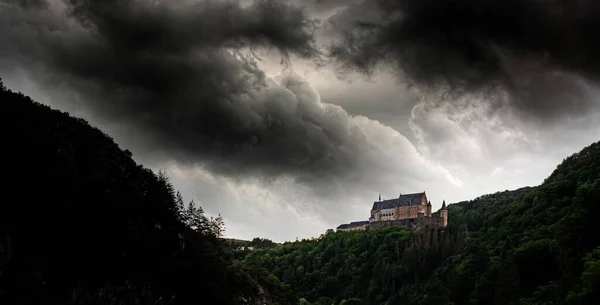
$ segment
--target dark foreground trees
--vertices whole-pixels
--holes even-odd
[[[186,206],[164,175],[158,175],[134,162],[129,152],[121,150],[112,139],[84,121],[35,102],[18,93],[0,87],[0,103],[3,161],[2,197],[0,204],[0,304],[239,304],[246,300],[252,303],[265,297],[255,279],[233,264],[230,253],[219,237],[223,228],[222,219],[205,217],[201,209],[192,204]]]

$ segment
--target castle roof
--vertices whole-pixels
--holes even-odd
[[[447,207],[444,199],[443,204],[441,210],[447,210]]]
[[[406,194],[401,194],[398,198],[386,200],[382,201],[374,202],[372,209],[372,211],[376,211],[385,209],[389,209],[397,207],[406,206],[410,206],[421,205],[422,198],[425,194],[425,191],[420,193]]]

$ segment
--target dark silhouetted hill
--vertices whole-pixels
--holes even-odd
[[[219,238],[222,227],[221,219],[209,219],[193,204],[186,207],[165,176],[156,174],[133,161],[130,152],[121,150],[112,139],[83,120],[40,104],[19,93],[13,92],[0,85],[0,104],[4,178],[2,183],[3,197],[0,204],[0,304],[256,304],[278,298],[262,287],[261,278],[252,278],[242,269],[234,265],[228,246]],[[276,286],[281,283],[268,282]]]

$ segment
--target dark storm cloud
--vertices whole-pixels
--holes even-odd
[[[360,3],[361,0],[301,0],[297,1],[298,5],[304,8],[310,12],[319,14],[320,13],[328,13],[335,10],[346,7],[350,7]]]
[[[77,92],[76,101],[88,107],[94,118],[131,127],[129,137],[139,141],[139,147],[180,161],[199,162],[212,170],[232,176],[259,174],[270,177],[285,174],[316,181],[334,177],[364,177],[367,166],[387,168],[389,160],[376,154],[370,139],[361,128],[375,128],[367,120],[351,118],[341,107],[321,103],[318,94],[296,76],[287,77],[282,86],[269,86],[269,81],[253,60],[239,52],[246,48],[276,48],[285,56],[291,54],[312,59],[320,55],[313,38],[316,24],[296,6],[277,0],[233,1],[72,0],[0,1],[0,73],[11,73],[17,69],[27,70],[29,76],[49,90]],[[517,3],[513,0],[496,5],[501,17],[511,13],[516,25],[524,26],[522,34],[512,26],[501,28],[503,19],[489,12],[490,8],[476,2],[444,1],[391,2],[319,1],[297,0],[293,5],[308,6],[308,11],[333,10],[337,7],[350,6],[332,18],[320,32],[334,35],[348,29],[353,35],[332,54],[354,69],[367,70],[380,60],[395,62],[419,84],[436,85],[441,79],[462,88],[477,89],[496,83],[513,88],[512,105],[531,113],[554,116],[567,110],[580,111],[588,105],[575,101],[568,107],[555,107],[557,103],[584,91],[573,76],[565,76],[564,68],[593,79],[598,72],[585,64],[594,64],[593,50],[595,43],[574,35],[567,46],[580,47],[588,57],[579,58],[561,48],[569,36],[559,31],[556,39],[548,35],[563,20],[525,1],[531,25],[519,11],[511,12]],[[573,21],[570,29],[583,28],[583,20],[562,17]],[[536,24],[543,17],[555,22],[553,27]],[[355,21],[362,18],[365,31],[356,31]],[[537,43],[529,42],[526,37],[541,37]],[[546,73],[556,65],[561,73]],[[560,88],[567,97],[554,93]]]
[[[17,1],[13,1],[22,7],[27,8],[41,8],[45,7],[46,3],[46,0],[15,0]]]
[[[190,51],[194,49],[209,46],[217,47],[274,46],[284,52],[291,50],[298,55],[309,56],[315,51],[311,44],[312,40],[311,23],[301,11],[276,0],[256,0],[243,7],[243,2],[225,1],[197,1],[193,2],[180,0],[172,1],[107,0],[101,1],[79,0],[67,0],[72,14],[83,24],[94,28],[103,38],[104,42],[120,52],[133,53],[137,51],[173,53]]]
[[[342,33],[340,41],[332,49],[334,57],[342,64],[342,70],[351,69],[370,74],[379,63],[393,64],[402,75],[405,80],[429,88],[449,87],[454,92],[480,91],[499,88],[511,93],[511,105],[527,113],[543,118],[552,118],[563,112],[574,115],[580,114],[592,104],[586,94],[586,80],[600,81],[600,2],[591,0],[491,0],[487,1],[467,0],[378,0],[363,2],[359,8],[349,9],[335,17],[336,21],[344,20],[339,29]],[[372,12],[377,12],[377,18],[373,18]]]
[[[36,81],[44,83],[49,90],[63,86],[79,93],[81,102],[91,109],[95,117],[127,124],[143,132],[132,137],[143,137],[146,150],[166,151],[170,157],[180,161],[199,162],[221,173],[239,175],[263,173],[269,176],[285,173],[308,178],[322,175],[329,176],[352,170],[360,160],[361,150],[367,147],[364,136],[352,132],[347,113],[337,106],[321,104],[317,93],[293,75],[286,78],[284,84],[267,90],[268,81],[252,60],[234,51],[244,47],[275,47],[283,53],[309,57],[317,53],[312,40],[313,23],[298,9],[277,1],[260,0],[237,3],[221,1],[125,1],[121,0],[87,1],[70,0],[66,2],[48,1],[46,6],[4,5],[0,13],[0,66],[4,71],[28,66]]]

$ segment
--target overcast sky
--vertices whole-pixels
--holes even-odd
[[[600,139],[600,60],[598,4],[586,0],[571,4],[561,1],[497,0],[480,4],[474,1],[351,1],[347,0],[237,1],[67,0],[0,0],[0,76],[7,87],[23,92],[38,101],[87,119],[134,153],[135,160],[153,169],[164,169],[187,200],[194,200],[210,215],[220,214],[226,219],[226,236],[240,238],[264,237],[279,241],[313,237],[342,223],[368,219],[370,209],[379,194],[388,199],[406,193],[426,191],[435,211],[445,202],[455,202],[498,191],[540,184],[565,157]]]

